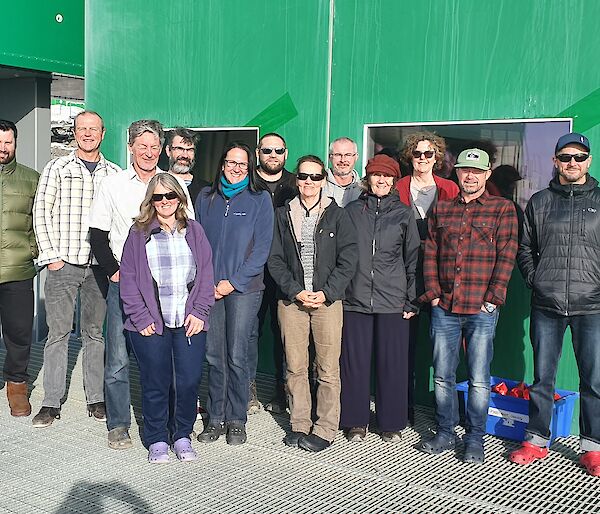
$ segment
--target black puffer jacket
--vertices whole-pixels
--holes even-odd
[[[592,314],[600,312],[600,191],[597,181],[588,175],[586,183],[581,185],[561,185],[555,178],[551,181],[549,187],[533,195],[526,208],[523,235],[518,254],[518,264],[528,286],[533,289],[532,306],[564,315]]]
[[[402,204],[397,193],[394,189],[392,194],[382,198],[366,192],[362,193],[358,200],[350,203],[346,209],[356,229],[358,240],[358,253],[359,261],[357,271],[346,292],[344,309],[349,311],[386,314],[417,310],[415,303],[415,273],[420,240],[415,220],[410,208]]]
[[[328,197],[322,200],[326,205],[317,224],[314,237],[315,245],[313,291],[324,291],[327,305],[343,298],[345,290],[356,269],[357,260],[356,233],[346,212]],[[299,243],[293,228],[292,216],[290,210],[290,202],[298,202],[295,198],[275,210],[275,225],[273,241],[268,263],[268,269],[278,287],[278,298],[294,301],[298,293],[305,289],[303,268],[300,260]]]

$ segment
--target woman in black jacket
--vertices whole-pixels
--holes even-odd
[[[339,365],[342,325],[342,301],[345,290],[356,269],[356,235],[347,213],[332,199],[321,195],[325,176],[324,164],[317,156],[307,155],[299,159],[296,170],[299,195],[276,210],[273,242],[268,264],[268,270],[279,288],[278,315],[287,366],[287,385],[290,398],[290,419],[292,430],[283,441],[287,445],[315,452],[329,447],[337,434],[339,423],[340,372]],[[311,417],[312,403],[308,378],[309,356],[309,343],[312,331],[318,387],[316,398],[316,420],[313,425]]]
[[[345,207],[358,234],[358,269],[346,292],[341,360],[341,424],[349,441],[359,441],[365,439],[370,415],[370,382],[371,354],[375,352],[376,394],[376,408],[378,425],[383,441],[398,442],[401,438],[401,430],[407,426],[407,411],[409,319],[418,311],[415,302],[415,272],[420,241],[415,220],[410,208],[401,203],[395,185],[399,175],[398,162],[385,155],[376,155],[367,164],[363,186],[365,190],[358,199]]]

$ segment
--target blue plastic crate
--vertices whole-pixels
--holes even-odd
[[[529,417],[529,401],[524,399],[501,395],[491,391],[486,429],[486,433],[517,441],[523,441]],[[561,396],[560,400],[554,402],[553,413],[550,427],[551,431],[551,441],[558,437],[569,437],[574,407],[579,393],[571,391],[557,389],[556,392]],[[505,382],[509,390],[518,385],[519,382],[492,376],[490,382],[492,387],[501,382]],[[466,407],[468,400],[468,381],[456,384],[457,391],[462,393]]]

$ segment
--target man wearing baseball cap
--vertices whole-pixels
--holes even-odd
[[[518,264],[528,286],[533,289],[530,323],[530,335],[534,358],[534,382],[530,390],[529,421],[523,445],[508,456],[510,461],[524,465],[546,457],[551,435],[549,427],[552,415],[555,380],[566,328],[570,327],[580,381],[580,446],[583,453],[579,459],[590,475],[600,476],[600,191],[597,181],[588,174],[592,159],[588,137],[577,133],[569,133],[559,138],[555,148],[554,162],[555,174],[548,187],[532,196],[526,208],[523,235],[518,254]]]
[[[487,418],[490,389],[490,369],[499,306],[504,304],[517,250],[517,219],[513,203],[505,198],[489,195],[484,187],[491,174],[489,155],[481,149],[473,148],[461,152],[455,165],[460,193],[455,199],[438,202],[429,221],[429,234],[425,245],[424,272],[425,292],[420,298],[421,303],[432,302],[430,331],[433,348],[434,390],[436,409],[437,433],[432,439],[421,442],[420,449],[425,453],[438,454],[455,448],[456,440],[455,429],[459,418],[455,387],[455,374],[459,362],[461,341],[465,340],[469,384],[468,403],[466,409],[466,424],[464,462],[484,463],[484,435]]]

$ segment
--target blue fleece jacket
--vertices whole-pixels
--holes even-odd
[[[202,190],[197,198],[195,206],[196,218],[202,225],[213,250],[213,264],[215,285],[222,280],[229,280],[235,290],[232,294],[244,294],[264,290],[263,276],[265,264],[268,258],[272,242],[274,214],[270,194],[266,191],[253,193],[246,189],[228,200],[219,192],[211,193],[208,187]]]

